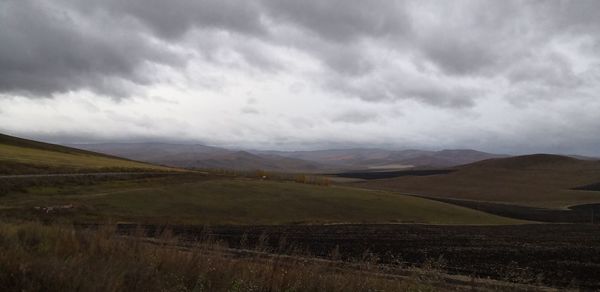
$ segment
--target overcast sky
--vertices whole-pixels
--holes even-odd
[[[241,148],[281,149],[307,149],[345,147],[423,148],[427,149],[470,148],[501,153],[526,153],[543,152],[600,155],[600,1],[463,1],[237,0],[89,0],[0,0],[0,132],[58,142],[147,141],[193,142]]]

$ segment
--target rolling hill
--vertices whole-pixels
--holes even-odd
[[[566,156],[543,154],[529,155],[486,160],[458,167],[456,171],[446,174],[427,176],[405,176],[396,178],[357,182],[355,186],[440,197],[508,203],[542,207],[564,207],[577,204],[600,202],[600,192],[578,190],[573,188],[600,182],[600,161],[595,160],[581,160]]]
[[[447,150],[436,151],[416,150],[413,149],[407,150],[363,149],[334,149],[330,150],[304,151],[293,151],[291,152],[279,151],[257,152],[260,153],[268,153],[281,156],[317,162],[337,167],[343,169],[398,169],[414,167],[421,168],[435,168],[455,166],[492,158],[507,157],[503,155],[494,154],[467,149]]]
[[[412,167],[429,168],[449,167],[502,156],[473,150],[449,150],[435,151],[413,150],[353,149],[341,149],[306,151],[262,151],[250,150],[246,151],[232,150],[196,144],[136,143],[105,143],[103,144],[73,144],[69,146],[147,162],[180,167],[250,170],[260,169],[287,172],[329,172],[365,169],[379,170],[408,168]]]
[[[0,174],[32,174],[86,172],[115,171],[152,171],[175,170],[170,168],[129,160],[121,158],[63,146],[41,142],[0,134]]]
[[[244,225],[265,224],[371,223],[393,223],[410,222],[444,224],[511,224],[524,222],[430,200],[393,194],[387,192],[366,190],[336,186],[326,187],[295,183],[263,180],[178,176],[146,180],[123,182],[109,182],[83,186],[68,186],[60,188],[30,188],[27,193],[17,193],[0,197],[0,214],[18,216],[36,216],[71,219],[80,222],[100,222],[104,220],[118,220],[130,222],[169,224],[240,224]],[[35,211],[35,207],[70,206],[66,211],[48,214]]]
[[[103,144],[77,144],[69,145],[74,147],[147,162],[178,167],[209,169],[264,170],[288,172],[300,171],[303,172],[317,172],[327,168],[327,167],[316,162],[311,162],[293,158],[267,154],[259,155],[244,151],[233,150],[196,144],[141,143],[105,143]]]

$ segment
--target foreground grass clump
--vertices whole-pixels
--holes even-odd
[[[150,244],[138,238],[132,239],[115,236],[114,230],[108,229],[97,231],[77,231],[69,227],[46,226],[35,223],[18,224],[0,224],[0,286],[6,291],[412,291],[433,291],[431,286],[397,278],[388,278],[377,276],[375,271],[342,271],[315,262],[288,259],[284,261],[276,257],[268,259],[250,258],[234,258],[215,252],[205,245],[200,245],[194,248],[181,249],[161,244]],[[173,238],[165,238],[164,243]]]

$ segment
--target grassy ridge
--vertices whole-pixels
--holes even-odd
[[[539,207],[549,207],[558,208],[576,204],[595,203],[600,202],[600,192],[572,190],[576,187],[600,182],[600,162],[579,160],[567,157],[552,155],[530,155],[525,156],[490,160],[464,166],[449,174],[420,177],[403,177],[355,183],[355,186],[434,196],[475,200],[511,203]]]
[[[244,179],[198,179],[182,181],[178,177],[138,182],[112,182],[89,186],[54,188],[35,188],[26,193],[11,194],[0,198],[0,204],[6,212],[20,216],[30,215],[54,218],[58,217],[83,221],[121,220],[152,223],[215,224],[274,224],[323,223],[354,223],[409,222],[443,224],[511,224],[521,222],[435,201],[377,191],[362,190],[343,187],[325,187],[286,182],[279,182]],[[71,209],[56,214],[34,211],[33,207],[72,205]]]
[[[155,171],[162,170],[174,170],[169,168],[128,160],[110,156],[72,148],[18,138],[0,134],[0,174],[20,174],[43,173],[60,173],[88,171],[106,171],[151,170]]]

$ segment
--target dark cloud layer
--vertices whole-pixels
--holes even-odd
[[[598,42],[596,31],[599,25],[595,12],[600,11],[598,1],[527,2],[515,1],[461,1],[457,3],[421,1],[288,1],[182,0],[168,1],[154,0],[102,1],[62,0],[50,2],[27,0],[7,0],[0,3],[0,43],[0,90],[30,92],[36,96],[86,88],[110,95],[126,92],[128,85],[144,85],[154,82],[152,74],[142,68],[150,64],[164,64],[170,66],[184,66],[185,57],[167,48],[166,44],[178,44],[190,30],[221,30],[280,46],[292,46],[311,55],[329,66],[333,88],[354,88],[353,78],[379,74],[380,65],[372,59],[381,57],[366,53],[364,43],[382,47],[394,53],[412,56],[414,62],[430,64],[449,76],[505,75],[512,82],[541,78],[529,67],[532,58],[555,38],[563,34],[589,37],[594,44]],[[387,89],[368,95],[357,96],[369,100],[378,100],[373,95],[401,98],[416,98],[433,105],[472,105],[478,94],[456,98],[456,83],[425,90],[403,88],[396,90]],[[557,79],[568,81],[579,76],[569,75],[569,64],[555,55],[541,60],[554,77],[548,77],[555,87]],[[366,92],[379,85],[383,77],[386,84],[394,81],[388,76],[375,76],[374,82],[346,93]],[[281,26],[297,28],[304,33],[292,39],[272,31]],[[241,53],[249,59],[268,64],[263,55],[246,46]],[[448,87],[447,100],[441,96],[447,93],[439,90]],[[426,82],[419,87],[431,86]]]
[[[0,98],[20,96],[34,100],[40,97],[56,97],[63,93],[87,91],[117,99],[137,96],[136,92],[157,85],[169,86],[171,80],[162,78],[164,72],[175,72],[192,87],[209,86],[220,89],[219,81],[230,72],[262,77],[264,81],[286,76],[310,89],[291,93],[297,96],[310,92],[356,104],[392,106],[404,102],[413,103],[449,114],[471,110],[476,117],[482,109],[508,104],[507,111],[516,114],[520,109],[543,105],[559,111],[562,104],[596,104],[600,87],[600,2],[591,0],[539,1],[456,1],[264,0],[252,1],[230,0],[109,0],[103,1],[69,0],[44,1],[28,0],[0,0]],[[332,113],[326,120],[343,125],[376,124],[385,120],[384,113],[348,108],[344,114]],[[566,122],[551,120],[539,123],[532,122],[521,125],[523,136],[549,125],[562,125],[568,128],[600,126],[571,113]],[[262,117],[268,113],[268,106],[261,103],[260,110],[250,105],[237,105],[237,112],[246,117]],[[201,73],[210,76],[204,84],[194,78]],[[247,85],[251,78],[237,82]]]
[[[258,6],[258,2],[229,0],[172,0],[168,1],[158,0],[130,0],[124,1],[114,0],[92,2],[91,7],[117,17],[130,16],[140,21],[149,27],[159,37],[173,40],[180,37],[191,29],[198,27],[204,27],[228,30],[251,34],[261,34],[264,30],[261,21],[261,12]],[[85,9],[91,3],[81,3]]]
[[[9,0],[0,3],[0,89],[5,92],[25,92],[35,96],[46,96],[56,92],[62,92],[86,88],[113,96],[119,96],[127,93],[129,84],[147,84],[151,82],[152,76],[138,70],[145,62],[170,65],[183,63],[178,56],[134,30],[119,30],[114,28],[120,26],[126,27],[132,25],[124,20],[98,16],[90,18],[63,6],[57,6],[44,1]]]
[[[348,42],[360,37],[372,38],[387,37],[394,37],[407,33],[410,24],[406,20],[403,3],[399,1],[390,1],[380,0],[372,1],[350,0],[337,0],[323,1],[315,0],[303,1],[285,0],[281,1],[275,0],[263,1],[265,8],[276,21],[293,23],[320,36],[321,38],[332,41]]]

